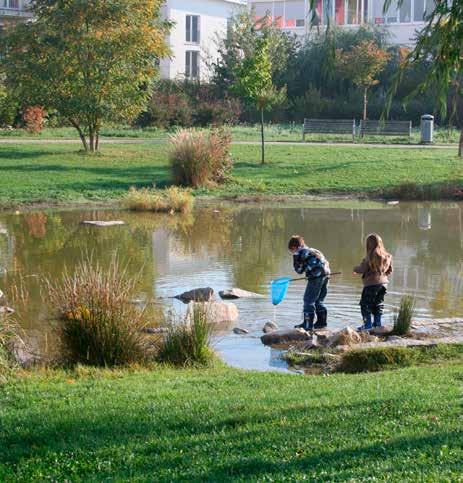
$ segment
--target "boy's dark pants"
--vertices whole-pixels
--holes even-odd
[[[368,317],[372,315],[377,317],[382,315],[384,306],[383,304],[385,295],[387,291],[385,286],[381,284],[382,285],[373,285],[364,287],[362,293],[360,302],[361,312],[362,316],[364,320]]]
[[[329,278],[324,276],[322,276],[309,280],[304,294],[304,317],[314,316],[315,314],[326,313],[326,308],[324,304],[325,299],[327,294],[327,289]]]

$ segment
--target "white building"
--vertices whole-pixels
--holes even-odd
[[[171,57],[160,61],[161,78],[172,79],[195,79],[208,80],[209,74],[207,66],[210,60],[218,57],[216,42],[217,36],[225,36],[227,32],[228,21],[239,9],[246,7],[246,0],[166,0],[163,10],[163,17],[174,23],[167,40],[171,50]]]
[[[22,18],[27,18],[31,17],[31,13],[27,11],[27,7],[29,3],[29,0],[0,0],[0,28],[7,23]]]
[[[434,5],[433,0],[404,0],[400,8],[396,5],[390,7],[386,14],[383,13],[384,0],[318,0],[316,10],[316,16],[321,26],[330,20],[331,24],[353,28],[366,23],[385,26],[390,35],[389,42],[405,46],[413,44],[413,40],[416,30],[420,30],[424,25],[423,18],[426,11],[430,11]],[[310,3],[308,0],[249,0],[249,6],[254,9],[256,18],[263,18],[267,13],[281,29],[303,36],[308,34],[311,28],[310,24],[313,14],[309,7]]]

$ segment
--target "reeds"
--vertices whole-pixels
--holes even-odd
[[[194,203],[194,199],[190,191],[177,187],[171,187],[161,190],[144,188],[140,189],[131,188],[129,192],[123,200],[123,204],[127,209],[135,211],[168,212],[179,212],[185,214],[191,212]]]
[[[170,138],[170,148],[169,157],[173,173],[174,181],[178,185],[196,188],[205,187],[222,183],[229,177],[232,167],[232,159],[230,154],[231,134],[225,129],[214,129],[207,133],[191,129],[178,130],[178,132]]]
[[[399,336],[408,334],[410,330],[415,307],[415,300],[413,296],[406,296],[402,297],[399,309],[394,316],[394,323],[392,333]]]
[[[62,348],[63,361],[71,365],[79,363],[97,366],[112,366],[144,362],[153,356],[154,348],[142,331],[148,323],[146,309],[141,309],[132,304],[138,279],[129,277],[126,267],[122,266],[117,257],[113,257],[109,267],[105,268],[88,257],[81,261],[71,274],[65,271],[61,281],[46,280],[47,295],[53,307],[58,313],[59,324],[58,331]]]
[[[157,357],[159,361],[181,366],[196,365],[207,365],[213,360],[214,354],[211,347],[212,325],[209,319],[206,305],[197,303],[194,306],[189,319],[178,321],[172,321],[164,338],[160,346]]]

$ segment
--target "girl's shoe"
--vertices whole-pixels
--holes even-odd
[[[365,331],[373,329],[371,316],[369,313],[368,315],[364,317],[364,324],[356,329],[358,330],[356,331]]]
[[[382,326],[381,321],[381,315],[374,315],[373,327],[380,327]]]
[[[314,326],[314,329],[322,329],[327,327],[327,312],[326,310],[322,310],[324,311],[317,312],[317,320]]]
[[[315,314],[304,314],[304,322],[301,324],[295,326],[295,328],[302,328],[307,331],[312,331],[314,328],[314,324]]]

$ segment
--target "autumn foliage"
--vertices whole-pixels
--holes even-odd
[[[40,133],[44,126],[45,116],[46,114],[43,108],[39,106],[32,106],[26,108],[23,113],[23,121],[27,130],[31,133],[36,134]]]

